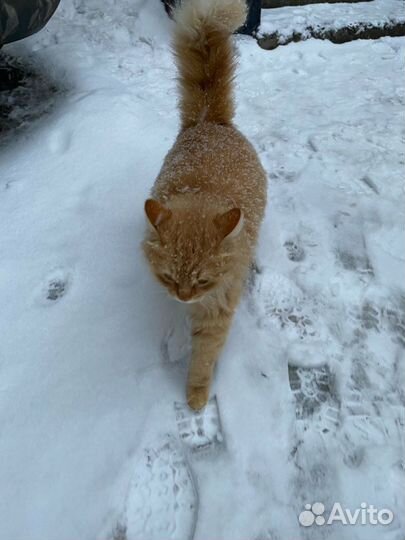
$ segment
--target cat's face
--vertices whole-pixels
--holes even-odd
[[[235,208],[223,214],[208,217],[194,214],[190,211],[178,210],[169,210],[156,201],[149,199],[145,205],[145,212],[151,226],[149,234],[144,243],[145,254],[156,277],[167,290],[171,296],[182,302],[191,303],[200,301],[219,286],[224,284],[229,276],[234,264],[236,246],[232,240],[240,233],[243,225],[243,217],[241,211]]]

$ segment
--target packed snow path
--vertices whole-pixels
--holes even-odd
[[[269,202],[254,270],[217,370],[212,394],[218,398],[221,435],[215,449],[194,453],[186,441],[194,441],[193,422],[178,424],[184,393],[188,349],[187,326],[181,306],[170,301],[151,276],[139,248],[144,228],[143,202],[178,129],[175,72],[169,49],[169,25],[158,2],[67,1],[43,32],[6,50],[45,72],[59,90],[52,94],[53,110],[0,146],[1,285],[0,500],[0,538],[16,540],[172,539],[219,540],[404,540],[404,471],[404,293],[403,80],[404,39],[392,38],[339,45],[311,40],[266,52],[251,38],[236,37],[240,56],[236,90],[238,126],[255,144],[269,177]],[[297,518],[307,504],[322,503],[328,511],[335,501],[354,511],[363,502],[394,511],[395,518],[389,526],[301,526]],[[197,419],[211,431],[220,427],[211,408],[209,418]]]

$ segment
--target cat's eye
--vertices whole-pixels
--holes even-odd
[[[210,283],[208,279],[201,278],[197,280],[198,284],[202,286],[205,286],[209,284]]]

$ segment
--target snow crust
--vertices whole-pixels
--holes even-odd
[[[317,29],[338,30],[345,27],[370,25],[378,27],[399,22],[405,23],[405,12],[402,0],[374,0],[367,2],[321,4],[309,5],[296,7],[292,6],[262,10],[262,14],[259,35],[271,34],[277,32],[282,40],[287,39],[297,31],[304,37],[310,38],[309,28]]]

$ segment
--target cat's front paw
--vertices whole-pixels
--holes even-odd
[[[194,410],[199,410],[203,408],[207,403],[209,395],[209,386],[196,386],[190,385],[187,389],[187,402],[190,407]]]

